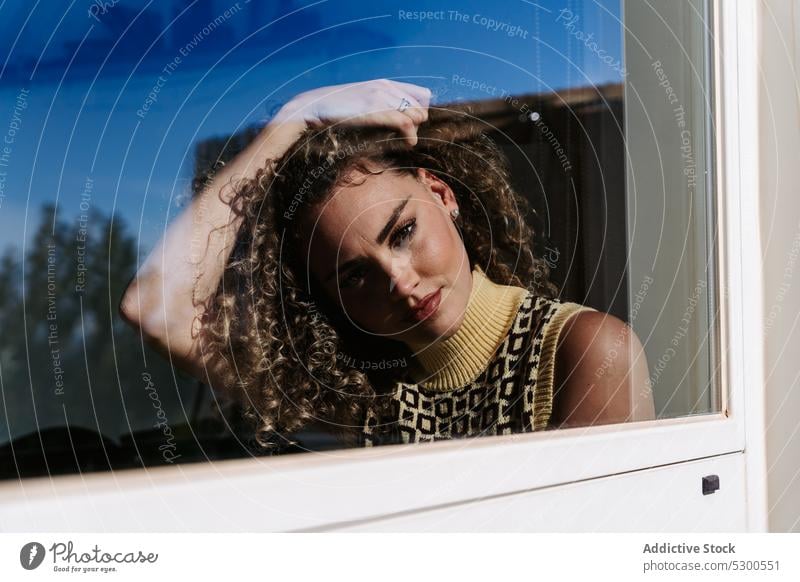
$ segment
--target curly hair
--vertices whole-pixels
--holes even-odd
[[[267,453],[277,451],[279,441],[318,419],[330,424],[332,433],[345,445],[356,445],[361,421],[370,406],[382,411],[388,395],[398,370],[366,370],[354,366],[354,355],[362,360],[410,357],[409,349],[400,342],[370,336],[368,341],[318,292],[302,258],[304,234],[299,214],[322,201],[357,171],[366,174],[392,170],[416,177],[416,169],[423,168],[448,184],[456,196],[460,211],[459,228],[472,267],[478,264],[495,283],[526,287],[539,296],[555,297],[559,289],[551,282],[548,264],[534,253],[537,231],[530,225],[539,219],[526,201],[512,189],[507,159],[479,121],[466,110],[430,108],[428,120],[418,128],[418,144],[411,149],[393,129],[334,125],[306,130],[281,158],[266,160],[253,179],[237,183],[233,206],[241,209],[242,227],[217,291],[208,304],[201,326],[209,349],[218,356],[214,365],[227,386],[235,386],[245,419],[252,425],[254,442]]]

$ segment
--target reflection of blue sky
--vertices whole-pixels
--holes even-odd
[[[263,117],[275,104],[311,87],[382,77],[398,78],[439,89],[446,87],[445,99],[477,99],[486,94],[449,83],[453,73],[518,94],[621,80],[620,73],[606,65],[557,21],[559,11],[567,6],[579,18],[574,28],[593,33],[599,47],[621,60],[620,0],[584,1],[433,2],[313,2],[204,0],[192,1],[101,0],[51,1],[9,0],[0,8],[0,55],[5,63],[0,78],[0,140],[5,135],[19,89],[31,89],[27,107],[10,153],[11,163],[0,210],[0,248],[21,239],[27,217],[29,234],[35,229],[41,203],[58,199],[60,213],[75,217],[87,175],[94,180],[92,203],[103,210],[121,213],[135,231],[142,216],[142,245],[147,249],[177,208],[176,200],[187,192],[192,166],[193,144],[206,137],[232,132]],[[136,114],[167,64],[199,34],[202,38],[164,83],[152,108],[141,119]],[[423,22],[398,19],[399,10],[443,10],[445,19]],[[472,20],[477,15],[520,28],[514,36],[490,30]],[[207,35],[201,30],[233,6],[233,13]],[[311,6],[268,27],[272,20],[304,6]],[[468,22],[451,19],[448,10],[458,10]]]

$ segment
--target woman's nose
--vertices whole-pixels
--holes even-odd
[[[402,297],[406,297],[412,294],[418,283],[418,278],[407,257],[403,256],[397,256],[391,258],[388,265],[389,285],[389,293]]]

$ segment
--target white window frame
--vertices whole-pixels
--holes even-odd
[[[760,342],[764,336],[760,276],[762,270],[758,227],[757,8],[753,2],[714,2],[715,165],[718,248],[720,379],[723,387],[720,413],[646,422],[560,430],[528,434],[284,456],[256,458],[24,480],[0,483],[0,522],[7,531],[285,531],[321,527],[400,514],[477,499],[544,488],[746,451],[748,530],[766,531],[766,499],[764,443],[764,366]]]

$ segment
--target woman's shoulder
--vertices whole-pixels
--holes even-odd
[[[648,388],[649,374],[643,347],[638,337],[628,323],[611,314],[595,310],[582,310],[569,317],[557,339],[557,352],[555,356],[555,386],[561,386],[560,395],[554,405],[554,420],[564,426],[580,426],[621,422],[630,419],[647,419],[655,416]]]
[[[604,356],[629,341],[633,333],[631,327],[625,322],[612,314],[576,304],[572,304],[578,307],[564,307],[563,323],[557,338],[560,357],[570,360],[592,356]]]
[[[623,323],[617,318],[580,303],[550,297],[532,296],[529,304],[524,304],[537,323],[531,330],[531,349],[529,353],[529,371],[531,381],[527,389],[531,391],[535,407],[533,424],[535,429],[544,428],[552,423],[551,412],[559,418],[559,403],[555,397],[558,392],[566,369],[574,370],[578,367],[585,372],[583,379],[588,378],[587,374],[602,362],[602,355],[609,341],[613,341]],[[573,373],[572,379],[577,380]]]
[[[538,297],[534,301],[535,305],[531,307],[531,311],[538,311],[542,320],[537,333],[542,344],[543,357],[553,359],[557,356],[561,359],[569,362],[583,360],[589,357],[603,357],[615,346],[619,346],[626,336],[630,335],[631,327],[617,317],[584,304],[555,298]]]

